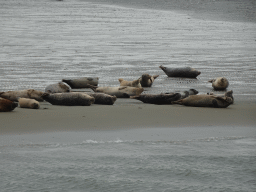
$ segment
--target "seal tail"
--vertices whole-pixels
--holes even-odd
[[[182,98],[181,100],[173,101],[172,100],[171,104],[177,104],[182,105]]]
[[[88,88],[91,88],[94,92],[98,92],[97,91],[96,89],[99,87],[88,84]]]
[[[215,81],[215,80],[216,79],[212,79],[207,82],[211,83]]]
[[[130,96],[131,99],[137,99],[138,100],[140,96]]]
[[[155,79],[160,76],[158,75],[154,75],[153,78]]]

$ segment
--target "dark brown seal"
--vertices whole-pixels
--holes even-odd
[[[9,112],[14,110],[18,105],[18,104],[10,100],[2,98],[0,98],[0,112]]]
[[[152,76],[148,74],[144,74],[138,79],[140,79],[140,83],[142,87],[151,87],[154,81],[159,75],[156,75]]]
[[[147,103],[154,104],[163,105],[172,104],[173,101],[176,101],[180,99],[181,98],[181,94],[179,93],[173,93],[169,94],[142,94],[138,96],[131,96],[130,98],[139,100],[143,102],[143,103]]]
[[[63,82],[59,82],[59,83],[49,85],[45,88],[45,92],[52,93],[60,93],[69,92],[71,91],[71,87],[67,84]]]
[[[98,86],[98,82],[99,78],[97,77],[91,78],[93,77],[82,77],[84,78],[72,79],[62,79],[62,82],[64,82],[68,84],[72,89],[87,88],[89,88],[88,84],[89,85]]]
[[[212,87],[216,90],[225,90],[229,85],[229,84],[228,80],[224,77],[218,77],[218,78],[207,81],[211,83],[212,83]]]
[[[188,97],[187,98],[172,102],[174,104],[178,104],[187,106],[200,107],[208,107],[221,108],[225,108],[229,106],[232,102],[232,98],[228,97],[222,97],[211,95],[192,95]]]
[[[196,78],[199,74],[200,76],[201,72],[193,68],[189,67],[172,68],[168,68],[161,65],[161,66],[158,67],[161,68],[165,73],[168,77],[179,77],[192,78]]]
[[[41,97],[43,93],[43,92],[36,90],[32,89],[28,89],[26,90],[9,91],[5,92],[0,92],[0,97],[11,100],[12,101],[17,101],[18,103],[18,99],[21,98],[27,98],[34,99],[38,101],[43,101],[43,98]]]
[[[84,93],[76,92],[72,92],[68,93],[53,93],[55,94],[48,93],[44,93],[42,97],[48,102],[52,104],[52,105],[56,105],[73,106],[89,106],[94,103],[95,100],[94,97],[92,97]]]

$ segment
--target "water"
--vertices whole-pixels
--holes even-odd
[[[255,101],[256,91],[255,75],[256,65],[256,33],[255,13],[253,1],[199,1],[155,1],[147,0],[129,1],[99,0],[94,2],[74,0],[54,1],[16,0],[8,1],[0,0],[0,91],[19,90],[31,88],[41,90],[50,84],[58,82],[63,78],[73,78],[87,76],[96,76],[100,78],[99,86],[119,86],[118,77],[133,81],[145,73],[159,76],[147,92],[155,93],[194,88],[201,93],[213,91],[207,80],[224,75],[230,82],[229,90],[233,89],[235,98]],[[240,132],[229,131],[223,134],[223,127],[217,128],[207,129],[207,134],[198,136],[205,128],[194,133],[179,128],[175,135],[172,129],[167,131],[149,130],[138,133],[135,129],[130,133],[121,133],[117,135],[110,132],[52,133],[51,134],[4,136],[0,136],[0,148],[1,192],[18,191],[38,191],[42,192],[75,191],[150,191],[154,192],[183,191],[242,191],[249,192],[256,191],[256,168],[255,154],[256,141],[254,128],[250,131],[244,127],[236,127]],[[159,69],[160,65],[173,67],[190,66],[201,71],[201,75],[196,79],[169,78]],[[225,10],[226,2],[229,9]]]
[[[255,180],[256,166],[255,157],[256,137],[255,136],[203,137],[197,137],[193,139],[160,139],[155,137],[151,139],[147,139],[143,138],[139,140],[124,139],[126,134],[137,133],[133,130],[119,134],[119,138],[109,138],[111,133],[107,133],[104,137],[104,132],[67,132],[20,136],[9,136],[1,137],[0,155],[1,161],[1,178],[0,183],[2,192],[17,191],[49,191],[53,192],[68,191],[148,191],[156,192],[181,191],[227,191],[252,192],[256,190],[256,184]],[[160,129],[157,133],[172,134],[172,130],[168,129]],[[67,137],[67,141],[62,139]]]
[[[123,78],[127,80],[133,80],[139,78],[144,72],[153,75],[160,74],[152,89],[146,91],[153,93],[166,92],[196,88],[200,93],[213,92],[211,85],[208,80],[224,75],[230,82],[230,90],[232,89],[236,98],[253,99],[256,93],[255,74],[256,67],[255,63],[256,59],[256,23],[252,22],[255,4],[249,0],[244,3],[237,1],[233,2],[225,1],[158,1],[132,1],[128,4],[123,1],[108,1],[100,0],[96,2],[72,0],[68,1],[39,1],[29,0],[0,1],[0,13],[1,20],[0,25],[1,39],[0,54],[0,78],[1,84],[0,91],[17,90],[32,88],[42,90],[48,85],[60,81],[64,78],[74,78],[87,76],[100,77],[99,86],[119,86],[118,78]],[[197,79],[168,78],[158,66],[176,67],[189,66],[202,72]],[[220,11],[226,7],[227,10]],[[222,20],[217,16],[221,16]]]

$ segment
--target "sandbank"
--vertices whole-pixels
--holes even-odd
[[[243,130],[243,127],[256,127],[256,102],[239,100],[235,101],[235,103],[227,108],[209,108],[189,107],[178,105],[161,105],[145,104],[140,101],[131,99],[117,99],[114,105],[98,105],[94,104],[90,106],[58,106],[52,105],[47,102],[41,102],[41,106],[40,109],[32,109],[16,108],[13,112],[0,113],[0,123],[1,121],[0,131],[0,135],[13,134],[41,133],[64,131],[98,131],[123,130],[143,128],[159,128],[206,127],[239,127]]]

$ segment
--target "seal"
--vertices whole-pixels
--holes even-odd
[[[183,99],[189,96],[190,95],[197,95],[199,92],[197,90],[193,89],[189,89],[188,91],[177,91],[174,93],[180,93],[181,94],[181,98],[179,99]],[[167,93],[165,94],[169,94],[171,93]]]
[[[235,103],[234,102],[233,91],[231,90],[229,91],[228,91],[223,94],[214,94],[213,92],[209,93],[206,94],[211,95],[213,95],[221,97],[231,97],[232,99],[232,103],[231,104]]]
[[[212,83],[212,87],[216,90],[225,90],[229,85],[229,84],[228,80],[224,77],[218,77],[218,78],[207,81],[211,83]]]
[[[144,74],[138,79],[140,79],[140,83],[142,87],[151,87],[154,81],[159,75],[156,75],[152,76],[148,74]]]
[[[89,88],[88,83],[89,85],[98,86],[98,82],[99,78],[97,77],[94,78],[90,77],[82,77],[84,78],[72,79],[62,79],[62,82],[66,83],[73,89],[85,88]]]
[[[0,92],[0,97],[11,100],[11,101],[15,101],[18,102],[18,99],[21,98],[27,98],[34,99],[38,101],[43,101],[43,98],[41,97],[44,92],[43,92],[36,90],[32,89],[28,89],[26,90],[9,91],[5,92]]]
[[[223,108],[227,108],[232,102],[232,98],[230,97],[222,97],[211,95],[192,95],[188,97],[187,98],[176,101],[173,101],[172,104],[178,104],[187,106],[200,107],[206,107]]]
[[[176,101],[180,99],[181,98],[181,94],[179,93],[171,93],[169,94],[142,94],[138,96],[133,96],[129,97],[132,99],[136,99],[142,101],[143,103],[147,103],[154,104],[163,105],[172,104],[173,101]]]
[[[115,102],[117,98],[116,96],[112,96],[104,93],[86,93],[90,96],[94,97],[95,101],[94,104],[110,105],[113,105]]]
[[[114,96],[116,96],[118,98],[130,98],[130,96],[140,95],[144,90],[143,88],[139,88],[126,86],[118,87],[102,87],[90,86],[91,89],[95,92],[99,92]]]
[[[161,66],[158,67],[161,68],[165,73],[168,77],[179,77],[192,78],[196,78],[199,74],[200,76],[201,72],[193,68],[189,67],[172,68],[168,68],[161,65]]]
[[[44,93],[42,96],[45,100],[53,105],[57,105],[72,106],[89,106],[94,103],[95,100],[94,97],[92,97],[84,93],[76,92],[71,92],[69,93],[53,93],[55,94],[48,93]]]
[[[10,100],[2,98],[0,98],[0,112],[9,112],[14,110],[18,105],[18,104]]]
[[[39,109],[40,107],[40,106],[39,102],[34,99],[23,98],[19,98],[18,100],[20,108],[26,108],[35,109]]]
[[[142,87],[140,81],[140,79],[135,80],[131,81],[127,81],[121,78],[118,79],[120,83],[120,86],[128,86],[140,88]]]
[[[69,85],[63,82],[59,82],[59,83],[49,85],[45,88],[45,92],[52,93],[59,93],[70,92],[71,88]]]

